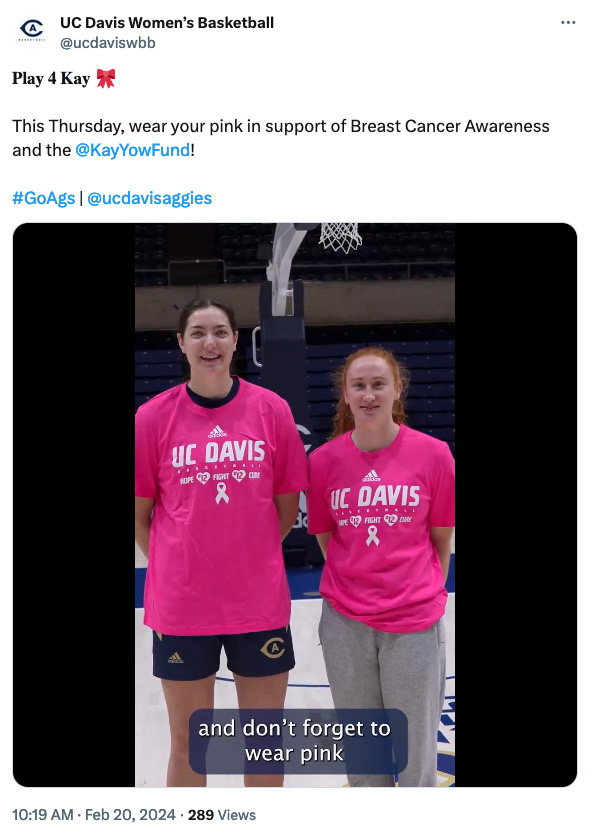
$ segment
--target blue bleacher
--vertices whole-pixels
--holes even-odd
[[[178,377],[182,375],[182,363],[166,364],[161,364],[155,363],[153,364],[136,364],[135,369],[135,378],[141,378],[172,377],[170,376]]]
[[[152,378],[148,379],[135,379],[135,394],[149,393],[156,394],[164,391],[180,384],[184,380],[181,378]]]
[[[168,349],[145,349],[135,351],[135,401],[136,409],[151,397],[179,384],[184,380],[182,361],[184,357],[179,347]],[[162,342],[171,344],[173,340],[169,337]]]
[[[293,263],[293,276],[309,281],[390,280],[455,278],[455,228],[453,224],[445,224],[440,228],[435,224],[377,224],[359,223],[363,246],[350,252],[347,257],[319,244],[319,230],[313,231],[306,236],[297,250]],[[135,226],[135,260],[136,286],[166,285],[172,279],[168,271],[169,263],[177,259],[209,259],[223,260],[225,281],[233,285],[264,281],[266,264],[271,255],[276,224],[204,224],[204,228],[211,227],[211,236],[196,241],[194,247],[183,246],[181,257],[175,235],[171,235],[170,225],[144,224]],[[176,271],[172,283],[181,278]]]
[[[455,448],[455,340],[412,340],[385,342],[377,338],[372,340],[392,351],[409,371],[411,378],[406,400],[406,408],[409,426],[447,442],[454,455]],[[333,375],[348,355],[370,344],[366,343],[345,342],[307,346],[307,378],[309,407],[312,429],[323,440],[330,435],[336,402],[336,395],[333,385]],[[168,339],[169,349],[145,349],[135,351],[135,409],[155,395],[183,382],[183,353]],[[245,346],[247,380],[261,385],[261,374],[252,360],[251,344]],[[369,336],[374,337],[372,330]]]
[[[167,350],[144,350],[135,352],[135,364],[156,364],[176,362],[180,362],[183,358],[183,354],[179,348],[175,349]]]
[[[431,384],[432,382],[446,384],[453,383],[455,379],[455,370],[451,368],[439,369],[425,369],[414,369],[413,379],[421,383]],[[329,370],[328,372],[312,372],[307,374],[307,383],[309,388],[324,387],[332,387],[332,374]],[[260,374],[248,373],[248,379],[257,384],[261,384]]]
[[[387,342],[377,339],[386,348],[394,353],[397,358],[409,371],[411,380],[406,401],[406,410],[409,426],[447,442],[454,455],[455,395],[455,340],[411,340]],[[343,363],[346,357],[361,348],[367,347],[368,343],[307,345],[307,374],[309,409],[312,428],[322,439],[327,438],[331,432],[336,403],[336,394],[333,388],[333,374]],[[245,352],[247,359],[247,378],[254,383],[261,384],[260,371],[251,360],[251,347],[247,346]]]

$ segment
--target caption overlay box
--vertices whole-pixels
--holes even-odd
[[[404,770],[407,764],[408,748],[408,725],[406,715],[398,709],[270,710],[218,710],[207,709],[194,712],[190,718],[189,762],[196,773],[233,774],[363,774],[382,775]]]

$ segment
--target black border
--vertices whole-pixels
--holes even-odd
[[[456,460],[461,478],[457,489],[460,536],[456,565],[456,662],[462,720],[456,764],[456,785],[479,787],[564,787],[576,778],[576,517],[575,446],[577,235],[568,224],[456,224],[456,332],[457,414],[461,416],[461,444],[456,444]]]
[[[125,224],[25,224],[14,232],[14,630],[13,653],[14,691],[14,779],[27,787],[134,787],[134,671],[133,616],[134,568],[125,544],[132,544],[133,395],[130,389],[133,359],[134,288],[134,226]]]
[[[123,545],[131,542],[132,403],[134,226],[130,224],[25,224],[14,233],[14,777],[27,787],[134,787],[134,651],[131,603],[135,571]],[[480,787],[553,787],[571,784],[576,774],[576,523],[572,508],[576,485],[572,475],[576,449],[573,394],[576,390],[576,232],[566,224],[456,224],[457,339],[462,443],[455,452],[461,463],[459,585],[456,651],[462,709],[456,785]]]

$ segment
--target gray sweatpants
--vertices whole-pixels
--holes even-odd
[[[335,708],[370,709],[376,708],[397,709],[406,714],[408,725],[408,764],[398,777],[399,787],[436,787],[437,733],[445,693],[446,671],[444,618],[423,632],[397,634],[380,631],[342,615],[324,600],[319,630],[319,634]],[[370,787],[394,787],[394,775],[348,775],[349,786]]]

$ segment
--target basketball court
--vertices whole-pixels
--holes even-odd
[[[292,596],[291,629],[294,643],[296,666],[290,673],[286,709],[332,709],[333,705],[317,631],[322,602],[318,593],[319,569],[288,572]],[[136,787],[165,787],[166,771],[169,752],[169,733],[166,708],[160,681],[152,675],[152,631],[143,624],[143,608],[135,608],[136,684]],[[439,787],[454,786],[455,740],[455,592],[450,592],[445,616],[447,637],[447,688],[438,737],[439,765],[438,777]],[[232,675],[228,670],[223,652],[215,690],[215,707],[223,709],[237,709],[236,693]],[[348,778],[334,775],[304,776],[287,774],[284,787],[344,787]],[[238,775],[208,776],[208,785],[212,787],[243,787],[243,777]],[[146,561],[136,546],[136,565],[140,586]]]
[[[261,325],[254,328],[249,364],[255,382],[274,390],[289,402],[304,442],[310,441],[311,418],[308,407],[302,283],[290,282],[292,260],[305,236],[319,224],[277,224],[272,254],[261,289],[260,301]],[[164,787],[169,753],[169,734],[167,714],[160,681],[152,676],[152,632],[143,622],[142,598],[146,560],[136,545],[136,591],[135,632],[136,668],[136,787]],[[287,569],[292,601],[291,627],[297,666],[290,672],[286,708],[304,710],[333,709],[333,704],[317,632],[322,602],[319,592],[321,566],[311,566],[306,560],[303,567]],[[438,787],[453,787],[455,782],[455,601],[454,541],[451,568],[447,585],[449,595],[446,613],[447,688],[438,735]],[[320,243],[346,255],[363,244],[356,224],[322,224]],[[228,671],[223,653],[215,689],[215,708],[237,709],[237,700],[232,673]],[[284,787],[347,787],[346,775],[326,775],[308,776],[286,774]],[[242,775],[208,775],[208,785],[212,787],[243,787]],[[295,549],[309,550],[311,538],[303,527],[295,527],[288,539]],[[286,364],[292,364],[292,375],[286,375]]]

